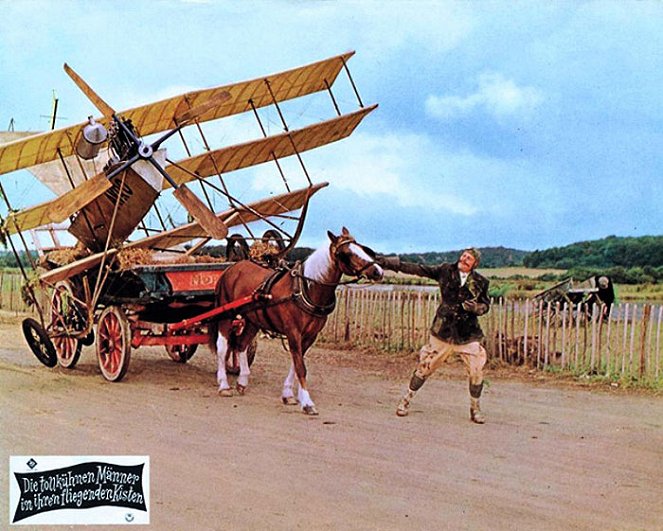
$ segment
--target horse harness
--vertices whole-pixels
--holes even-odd
[[[263,301],[260,308],[263,312],[263,317],[271,328],[275,328],[266,311],[268,307],[280,304],[285,302],[292,301],[302,310],[310,315],[321,318],[327,317],[334,311],[336,304],[335,294],[329,303],[324,305],[314,303],[309,294],[309,288],[311,281],[325,286],[326,283],[309,279],[303,275],[303,262],[297,261],[291,269],[282,264],[258,286],[254,292],[256,299]],[[330,245],[330,256],[339,266],[343,274],[358,277],[354,280],[346,283],[357,282],[360,275],[373,264],[370,262],[356,272],[339,254],[339,250],[345,245],[356,243],[355,239],[350,236],[338,240]],[[276,283],[288,273],[293,279],[293,291],[291,295],[274,300],[271,295],[271,291]],[[374,255],[373,251],[363,246],[359,246],[370,255]],[[334,287],[342,283],[333,283]]]
[[[310,283],[303,274],[303,264],[299,261],[291,268],[283,266],[278,268],[272,273],[256,288],[255,292],[256,298],[263,301],[259,309],[263,310],[263,316],[272,328],[275,328],[266,311],[268,307],[291,301],[293,301],[300,309],[309,314],[318,317],[326,317],[334,311],[336,303],[335,295],[331,302],[325,305],[316,304],[311,300],[308,287]],[[293,292],[288,296],[277,299],[272,299],[271,292],[274,285],[288,273],[293,279]]]

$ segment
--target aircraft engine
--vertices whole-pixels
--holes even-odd
[[[91,117],[88,117],[89,122],[83,129],[79,139],[76,145],[76,151],[79,156],[86,160],[92,159],[96,157],[102,145],[108,139],[108,133],[106,129],[102,124],[98,123]]]

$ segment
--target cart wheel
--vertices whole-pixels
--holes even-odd
[[[165,347],[168,354],[175,362],[181,363],[185,363],[192,358],[196,351],[198,346],[197,344],[183,344],[181,345],[166,345]]]
[[[240,371],[239,362],[239,358],[236,354],[232,354],[226,361],[226,373],[235,376],[239,375]],[[257,338],[254,338],[250,344],[247,353],[249,367],[251,366],[254,360],[257,349]]]
[[[131,334],[130,325],[123,311],[118,306],[109,306],[103,311],[98,319],[96,348],[99,366],[104,377],[108,380],[114,382],[120,381],[125,375],[129,366],[131,350]]]
[[[275,246],[279,251],[283,251],[286,246],[282,235],[276,230],[272,229],[265,231],[262,237],[262,242],[266,244]]]
[[[52,342],[56,352],[58,362],[63,368],[73,369],[79,360],[82,347],[81,340],[68,334],[84,325],[84,316],[75,300],[72,286],[67,280],[56,284],[51,299],[51,333],[58,335],[53,335]]]
[[[249,253],[250,253],[248,244],[245,238],[240,234],[233,234],[227,238],[226,255],[227,261],[232,262],[244,260],[249,258]]]
[[[57,355],[53,344],[43,328],[35,319],[27,318],[22,323],[22,329],[27,342],[30,348],[39,361],[50,368],[54,367],[57,363]]]

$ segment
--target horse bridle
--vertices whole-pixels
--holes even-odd
[[[355,239],[351,236],[347,236],[340,238],[330,246],[330,255],[339,266],[342,273],[349,276],[357,277],[357,278],[361,277],[364,271],[372,266],[376,263],[374,259],[376,253],[369,248],[357,243]],[[371,259],[371,261],[367,262],[361,269],[357,270],[350,268],[343,258],[339,257],[341,247],[354,243],[366,252]]]

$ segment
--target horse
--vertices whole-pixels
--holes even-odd
[[[291,365],[283,386],[281,398],[285,405],[300,404],[302,412],[309,415],[319,414],[307,388],[307,371],[304,360],[305,354],[325,325],[328,316],[334,309],[336,300],[335,291],[340,284],[342,275],[354,277],[353,282],[363,277],[372,280],[380,280],[385,272],[375,261],[375,252],[357,242],[345,226],[339,236],[327,231],[329,242],[312,253],[305,261],[290,268],[271,269],[250,260],[240,261],[229,267],[220,278],[215,289],[215,301],[218,306],[249,296],[256,302],[238,309],[239,314],[232,318],[225,315],[209,325],[211,351],[216,352],[218,367],[217,373],[218,391],[221,396],[232,396],[233,392],[228,382],[226,371],[226,361],[231,353],[238,356],[240,369],[236,385],[238,393],[245,394],[250,374],[247,351],[259,330],[285,337],[291,356]],[[293,391],[296,376],[299,384],[297,398]]]

